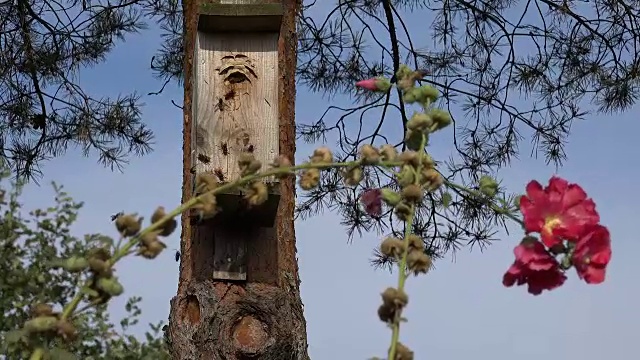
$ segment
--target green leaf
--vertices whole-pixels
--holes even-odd
[[[54,348],[49,351],[49,355],[51,360],[77,360],[78,358],[72,353],[64,349],[60,348]]]
[[[442,203],[444,208],[448,208],[450,205],[452,200],[452,196],[450,193],[446,192],[444,192],[441,197]]]
[[[20,329],[19,330],[15,330],[9,331],[4,334],[5,341],[10,344],[16,343],[20,341],[23,337],[25,334],[24,330]]]

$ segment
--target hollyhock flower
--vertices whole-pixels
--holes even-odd
[[[581,233],[582,227],[599,223],[599,215],[595,208],[595,204],[578,184],[570,184],[564,179],[552,176],[547,187],[543,188],[541,184],[536,181],[531,181],[526,188],[526,195],[520,198],[520,209],[523,215],[524,227],[527,232],[537,232],[541,234],[541,240],[546,246],[551,247],[562,242],[563,238],[574,242]]]
[[[526,284],[528,285],[528,292],[534,295],[539,295],[544,290],[551,290],[560,286],[565,282],[566,277],[560,269],[559,264],[555,258],[548,253],[542,243],[531,237],[527,237],[514,249],[515,261],[503,276],[503,286],[510,287],[516,284],[519,286]]]
[[[380,216],[382,212],[382,191],[379,189],[369,189],[364,192],[361,196],[361,201],[365,208],[366,213],[372,216]]]
[[[611,259],[612,253],[610,235],[608,229],[601,225],[593,225],[584,229],[583,235],[578,240],[575,247],[572,258],[572,262],[577,272],[579,277],[589,284],[597,284],[602,283],[605,279],[606,268]]]
[[[391,86],[391,82],[387,79],[382,77],[372,78],[364,80],[358,81],[355,85],[366,90],[377,92],[384,92],[388,91]]]

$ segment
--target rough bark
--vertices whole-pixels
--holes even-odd
[[[183,214],[182,221],[180,274],[177,294],[172,300],[167,338],[171,348],[172,358],[182,360],[210,359],[223,360],[259,359],[268,360],[308,360],[305,321],[300,296],[294,225],[295,177],[280,182],[281,199],[274,228],[261,230],[261,237],[249,249],[259,261],[249,262],[249,272],[247,282],[237,283],[214,281],[208,278],[202,270],[203,262],[198,251],[201,247],[197,234],[187,215]],[[297,41],[295,27],[295,18],[299,4],[297,0],[282,0],[285,11],[279,38],[279,129],[280,153],[294,160],[295,144],[295,73]],[[182,198],[183,202],[191,197],[191,159],[192,89],[193,53],[197,23],[197,11],[200,1],[183,1],[185,48],[184,69],[183,180]]]

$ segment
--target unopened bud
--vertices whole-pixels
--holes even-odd
[[[433,125],[434,121],[430,116],[424,113],[420,112],[415,112],[412,116],[407,123],[407,128],[413,131],[419,132],[421,133],[428,132]]]
[[[423,239],[418,236],[414,234],[410,234],[407,238],[408,245],[410,249],[417,250],[424,250],[424,244]]]
[[[411,213],[411,209],[410,206],[403,202],[398,203],[395,208],[395,213],[398,219],[402,221],[406,221]]]
[[[274,168],[287,168],[292,166],[292,164],[288,157],[287,157],[283,155],[279,155],[279,156],[275,158],[271,165]],[[288,177],[289,175],[293,173],[294,172],[283,172],[285,173],[276,174],[275,177],[279,179],[284,179]]]
[[[498,185],[496,181],[492,178],[490,176],[484,175],[479,179],[479,189],[482,194],[488,197],[493,197],[497,194],[498,190]]]
[[[403,96],[403,101],[406,103],[410,104],[414,103],[419,100],[420,92],[419,90],[414,87],[414,82],[412,81],[406,81],[402,83],[403,91],[404,91]]]
[[[177,222],[173,217],[160,225],[160,230],[159,235],[166,237],[172,234],[177,227]],[[165,211],[164,207],[161,206],[156,209],[152,215],[151,219],[151,223],[154,224],[158,222],[167,215]]]
[[[354,166],[354,167],[349,168],[345,171],[343,175],[345,184],[349,186],[355,186],[359,184],[362,179],[363,175],[362,169],[358,166]]]
[[[414,353],[407,347],[401,343],[398,342],[396,348],[396,352],[395,359],[393,360],[414,360]]]
[[[405,144],[408,149],[416,151],[420,150],[424,140],[424,146],[428,145],[428,134],[408,129],[405,136],[404,141]]]
[[[333,155],[331,151],[328,147],[321,147],[317,149],[315,149],[313,154],[310,158],[310,162],[313,163],[323,163],[328,164],[333,162]]]
[[[421,173],[421,183],[425,186],[428,191],[434,191],[438,189],[444,182],[444,178],[433,168],[424,169]]]
[[[75,339],[77,335],[77,331],[75,327],[72,323],[65,319],[60,319],[56,324],[56,328],[59,335],[64,339],[70,341]]]
[[[380,159],[380,155],[377,149],[371,145],[370,144],[366,144],[361,147],[359,152],[361,157],[361,160],[363,164],[374,164],[378,163]]]
[[[389,287],[381,294],[384,304],[393,306],[398,308],[402,308],[408,304],[408,295],[403,291],[393,288]]]
[[[26,321],[24,325],[25,330],[30,333],[40,333],[50,331],[54,329],[58,320],[55,316],[40,316],[33,319]]]
[[[438,99],[440,95],[438,90],[437,89],[430,85],[424,85],[419,88],[418,87],[419,93],[419,100],[422,104],[425,100],[430,102],[431,103],[435,102]]]
[[[267,187],[263,182],[259,181],[255,181],[249,185],[249,189],[245,196],[245,200],[246,199],[250,206],[256,206],[261,204],[265,202],[268,198],[268,191]]]
[[[396,178],[400,187],[405,187],[407,186],[415,183],[415,174],[414,170],[410,167],[405,165],[406,166],[403,166],[401,171],[396,174]]]
[[[197,193],[209,192],[213,190],[217,187],[217,181],[215,175],[207,173],[200,173],[196,175],[195,184]]]
[[[39,303],[34,306],[31,310],[31,317],[49,316],[53,315],[53,308],[51,305],[47,304]]]
[[[407,202],[412,203],[418,203],[422,201],[423,197],[423,191],[419,186],[414,184],[409,184],[411,185],[408,185],[402,189],[402,196]]]
[[[300,174],[299,184],[302,189],[306,190],[310,190],[318,186],[320,179],[320,170],[316,168],[313,168],[302,171]]]
[[[140,231],[141,227],[141,219],[137,219],[134,215],[122,215],[115,220],[115,224],[118,231],[122,236],[128,237],[136,235]]]
[[[385,161],[393,161],[396,159],[397,155],[397,151],[395,147],[391,145],[387,144],[385,144],[380,148],[379,152],[382,160]]]
[[[89,266],[93,272],[100,274],[104,274],[110,270],[110,266],[108,262],[97,258],[92,257],[87,260],[89,261],[88,262]]]
[[[61,265],[61,267],[68,271],[73,273],[80,272],[84,270],[88,267],[88,263],[87,259],[80,257],[72,257],[65,260],[64,261]]]
[[[409,253],[407,256],[407,268],[415,274],[413,275],[417,275],[421,273],[427,273],[432,266],[432,262],[430,257],[422,251],[413,249]]]
[[[407,165],[412,166],[417,168],[420,163],[420,158],[418,153],[414,151],[410,150],[409,150],[402,152],[399,156],[399,160],[406,164]]]
[[[116,278],[113,277],[109,278],[99,278],[97,281],[96,286],[101,290],[112,296],[117,296],[121,295],[124,291],[123,286],[118,282]]]
[[[387,188],[383,188],[382,190],[381,188],[381,197],[384,202],[388,205],[392,207],[395,207],[401,200],[401,195],[396,192],[391,190]]]
[[[380,248],[380,253],[387,257],[396,258],[394,257],[399,257],[403,254],[404,250],[404,245],[403,241],[397,238],[393,237],[388,237],[381,243]]]
[[[433,121],[436,126],[433,131],[437,130],[442,129],[448,126],[452,123],[452,119],[450,113],[441,109],[434,108],[430,110],[429,114],[433,120]]]
[[[391,86],[391,84],[389,80],[383,77],[379,77],[377,78],[371,78],[366,80],[362,80],[355,83],[356,87],[375,92],[385,92],[389,90]]]

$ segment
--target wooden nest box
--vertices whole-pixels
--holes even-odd
[[[240,154],[250,152],[263,164],[263,170],[279,155],[279,121],[278,42],[283,11],[282,3],[247,1],[222,1],[200,5],[193,61],[191,146],[192,180],[200,173],[213,173],[222,182],[233,181],[241,177],[237,162]],[[257,207],[248,207],[240,189],[217,195],[217,202],[222,211],[210,221],[200,221],[196,228],[199,237],[207,237],[195,242],[213,242],[213,267],[215,279],[246,280],[247,247],[249,242],[262,240],[252,239],[257,228],[270,228],[274,225],[280,197],[279,185],[276,178],[265,178],[270,193],[267,202]],[[196,251],[210,252],[204,248]]]

